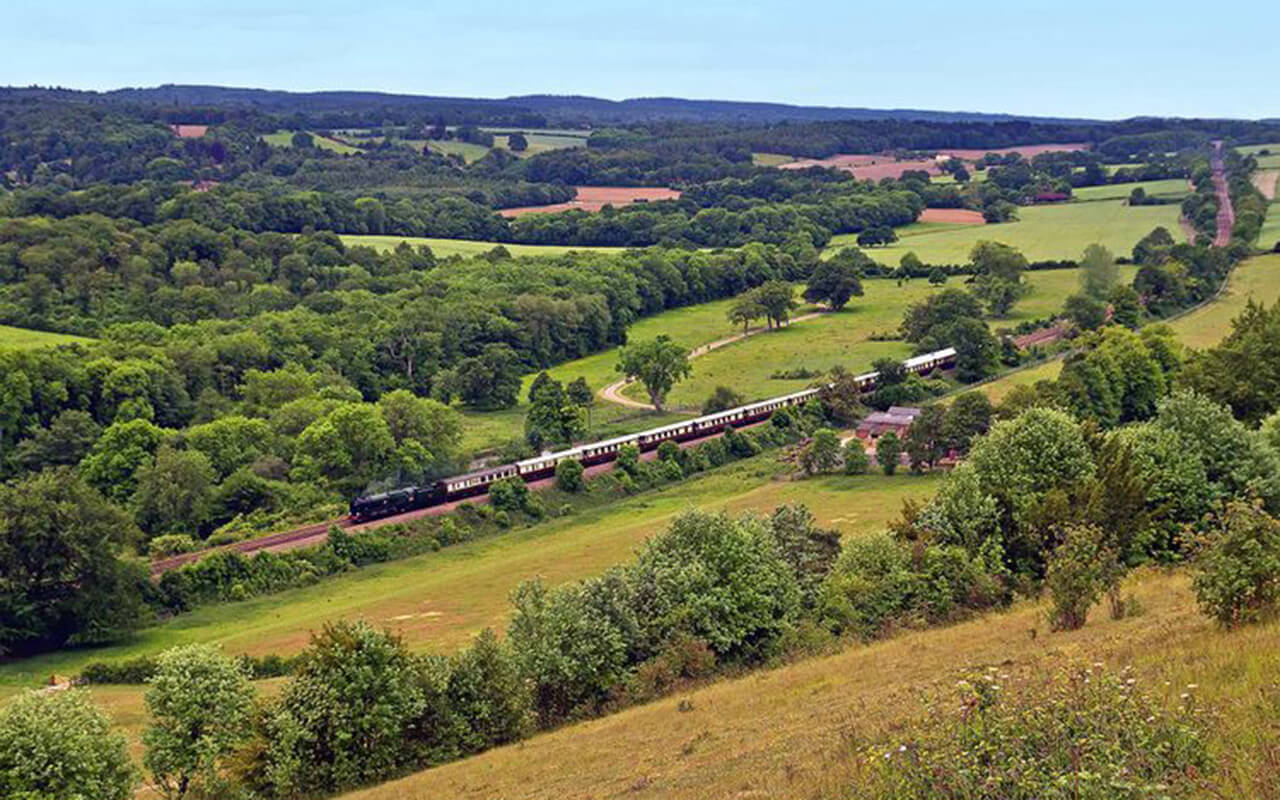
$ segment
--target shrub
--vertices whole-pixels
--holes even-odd
[[[94,705],[84,690],[69,690],[49,693],[27,693],[11,701],[0,710],[0,797],[33,800],[60,798],[82,798],[96,800],[127,800],[133,797],[137,782],[124,737],[113,731],[109,717]]]
[[[1205,723],[1190,702],[1172,712],[1142,690],[1128,672],[1108,673],[1099,667],[1065,677],[1017,685],[994,669],[959,684],[959,702],[933,703],[928,719],[916,723],[903,735],[865,749],[853,764],[849,797],[903,800],[956,800],[978,798],[1055,800],[1181,797],[1195,793],[1197,777],[1210,767]]]
[[[525,503],[529,490],[523,480],[514,477],[501,479],[491,484],[489,491],[490,504],[497,511],[505,511],[509,512],[521,510]]]
[[[1113,558],[1104,548],[1102,532],[1093,526],[1073,525],[1066,529],[1064,538],[1048,559],[1045,580],[1052,604],[1048,615],[1052,630],[1077,630],[1085,624],[1090,607],[1099,599],[1103,590],[1107,562]]]
[[[657,456],[660,460],[667,461],[673,461],[678,459],[681,451],[679,447],[675,442],[669,440],[661,443],[657,449]]]
[[[902,447],[899,437],[891,431],[882,435],[877,442],[876,452],[879,465],[886,476],[892,476],[896,471],[899,465]]]
[[[494,513],[494,520],[495,524],[502,528],[508,528],[511,524],[510,514],[505,510],[501,510]]]
[[[674,460],[662,460],[661,474],[664,479],[670,481],[678,481],[684,479],[684,472],[678,462]]]
[[[974,558],[962,547],[899,542],[886,535],[855,539],[846,545],[835,567],[822,588],[817,602],[819,618],[835,633],[850,633],[865,639],[876,638],[895,628],[924,626],[958,619],[970,612],[998,606],[1006,603],[1010,595],[998,575],[998,557]]]
[[[169,534],[152,538],[147,546],[147,553],[154,557],[170,556],[194,551],[201,546],[191,536],[184,534]]]
[[[854,438],[847,443],[843,450],[844,469],[846,474],[851,475],[865,474],[869,468],[869,460],[861,440]]]
[[[1220,529],[1203,539],[1197,561],[1193,584],[1201,610],[1225,627],[1232,627],[1255,621],[1274,612],[1280,600],[1280,522],[1263,511],[1260,505],[1235,502],[1229,504],[1220,523]]]
[[[365,623],[340,623],[324,627],[303,653],[297,677],[288,684],[266,720],[266,774],[275,796],[291,797],[333,792],[388,777],[411,764],[412,750],[405,745],[426,702],[415,660],[399,639],[387,633],[375,631]]]
[[[565,459],[556,465],[556,487],[562,491],[570,493],[581,492],[585,485],[583,464],[575,459]]]
[[[634,477],[639,468],[639,461],[640,451],[635,445],[624,445],[619,450],[616,462],[617,467],[629,475]]]

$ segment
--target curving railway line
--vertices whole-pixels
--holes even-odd
[[[152,577],[218,552],[279,551],[322,543],[332,525],[357,531],[447,512],[462,502],[484,502],[490,484],[510,478],[521,479],[534,489],[553,484],[556,464],[572,458],[582,463],[590,476],[610,469],[624,447],[635,446],[647,460],[656,456],[657,445],[670,441],[682,447],[721,435],[730,428],[748,427],[768,419],[778,409],[800,405],[817,396],[819,389],[812,388],[656,428],[581,445],[572,448],[437,481],[426,486],[413,486],[353,499],[349,516],[214,548],[157,559],[151,562]],[[952,347],[904,360],[903,365],[908,373],[921,374],[954,366],[956,352]],[[869,391],[875,387],[877,372],[870,372],[855,377],[861,391]]]

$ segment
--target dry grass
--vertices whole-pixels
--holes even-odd
[[[1177,687],[1196,682],[1198,696],[1223,712],[1220,751],[1234,754],[1233,770],[1248,777],[1253,765],[1241,749],[1257,710],[1257,693],[1273,685],[1280,670],[1280,623],[1233,633],[1221,633],[1196,613],[1185,575],[1148,573],[1133,587],[1147,613],[1134,619],[1113,622],[1098,608],[1084,630],[1048,634],[1042,605],[1024,603],[1007,612],[943,629],[909,633],[869,646],[851,646],[837,654],[717,683],[602,719],[586,722],[344,797],[350,800],[423,800],[439,798],[529,798],[810,797],[837,794],[849,743],[874,739],[921,712],[918,697],[947,689],[965,670],[999,664],[1005,671],[1036,674],[1100,660],[1116,667],[1132,664],[1143,681]]]

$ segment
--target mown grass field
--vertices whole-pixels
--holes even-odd
[[[554,150],[585,147],[589,132],[564,132],[534,131],[523,130],[528,145],[526,150],[516,153],[519,157],[527,157]],[[500,132],[495,128],[495,147],[509,149],[509,136],[513,129],[504,129]]]
[[[1122,199],[1127,199],[1135,188],[1142,188],[1148,196],[1171,198],[1180,198],[1188,194],[1188,183],[1183,179],[1160,180],[1077,188],[1073,190],[1073,197],[1078,201],[1092,201]]]
[[[53,675],[75,674],[90,661],[126,658],[193,641],[220,643],[229,653],[293,653],[305,646],[310,632],[337,618],[362,618],[398,632],[415,649],[449,651],[486,626],[503,627],[509,593],[522,581],[539,575],[552,584],[590,576],[631,559],[637,547],[679,513],[691,507],[766,512],[785,502],[805,502],[821,521],[852,537],[879,530],[898,510],[904,497],[927,498],[937,486],[938,476],[832,476],[802,481],[777,479],[790,468],[780,466],[774,454],[763,454],[664,488],[625,499],[605,507],[417,557],[369,567],[307,587],[247,601],[203,608],[140,632],[133,641],[105,648],[70,650],[0,666],[0,685],[31,686]]]
[[[315,148],[329,150],[341,154],[353,154],[363,152],[360,148],[354,147],[345,143],[326,138],[318,133],[311,132]],[[263,135],[263,140],[273,147],[292,147],[292,137],[296,131],[288,130],[279,130],[271,134]]]
[[[753,164],[757,166],[768,167],[776,167],[788,163],[796,159],[790,155],[771,153],[753,153],[752,158]]]
[[[1254,154],[1260,169],[1273,169],[1280,168],[1280,143],[1264,144],[1245,146],[1235,148],[1240,154]],[[1264,150],[1268,150],[1268,155],[1256,155]]]
[[[899,230],[900,241],[887,247],[867,248],[866,253],[878,262],[896,265],[904,254],[911,251],[927,263],[956,264],[967,262],[970,250],[980,240],[1001,241],[1017,248],[1031,261],[1078,258],[1088,244],[1100,243],[1119,255],[1128,254],[1136,242],[1157,226],[1164,226],[1177,235],[1179,207],[1174,205],[1130,207],[1117,200],[1092,202],[1074,202],[1056,206],[1037,206],[1018,208],[1019,221],[997,225],[950,227],[942,230],[913,225]],[[834,238],[826,250],[854,244],[857,236],[843,235]]]
[[[803,367],[824,372],[838,363],[855,372],[866,370],[878,357],[905,358],[911,354],[912,345],[898,341],[870,341],[872,334],[895,332],[907,307],[940,290],[923,280],[913,280],[899,287],[893,279],[871,279],[864,281],[865,297],[854,299],[844,311],[745,339],[695,359],[691,377],[675,386],[667,401],[674,407],[697,409],[718,384],[729,386],[748,399],[761,399],[807,388],[813,379],[782,380],[769,378],[777,371]],[[1026,273],[1033,292],[1017,304],[1009,318],[992,322],[996,326],[1011,326],[1023,320],[1047,316],[1059,310],[1065,297],[1077,290],[1078,274],[1077,270],[1046,270]],[[627,396],[644,400],[644,389],[637,384],[627,387]],[[962,285],[963,278],[955,277],[948,285]]]
[[[439,259],[454,255],[469,257],[484,254],[501,244],[514,256],[552,256],[574,251],[600,251],[621,250],[622,248],[508,244],[493,242],[423,237],[409,237],[389,235],[360,235],[342,234],[341,238],[347,246],[366,246],[381,250],[392,250],[402,242],[407,242],[412,246],[427,245]]]
[[[1230,332],[1232,319],[1239,315],[1250,299],[1270,305],[1280,301],[1280,255],[1272,254],[1249,259],[1235,268],[1222,293],[1216,301],[1174,320],[1171,324],[1181,341],[1188,346],[1201,349],[1214,345]]]
[[[8,348],[15,349],[28,349],[53,346],[78,342],[88,342],[92,340],[85,337],[0,325],[0,349]]]
[[[1084,629],[1067,633],[1049,633],[1043,604],[1021,602],[1008,611],[941,629],[907,633],[869,646],[850,645],[839,653],[704,686],[606,717],[565,727],[507,747],[344,796],[344,800],[433,800],[437,798],[553,798],[557,800],[620,798],[792,798],[837,797],[851,776],[846,762],[855,743],[878,740],[905,722],[922,717],[921,695],[951,697],[956,681],[991,665],[1018,681],[1100,663],[1115,671],[1131,664],[1142,687],[1174,706],[1191,683],[1198,703],[1216,709],[1212,753],[1241,774],[1243,785],[1216,796],[1258,796],[1248,788],[1254,765],[1240,755],[1256,747],[1257,730],[1268,724],[1265,692],[1273,692],[1280,665],[1280,621],[1226,634],[1196,612],[1186,574],[1145,572],[1129,583],[1145,613],[1116,622],[1096,607]]]

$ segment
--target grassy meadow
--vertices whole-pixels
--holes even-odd
[[[0,349],[8,348],[13,349],[28,349],[91,341],[85,337],[0,325]]]
[[[775,167],[797,160],[792,156],[783,154],[769,153],[752,153],[752,161],[755,166],[768,167]]]
[[[392,250],[404,241],[413,246],[425,245],[431,248],[436,257],[445,258],[454,255],[470,257],[484,254],[501,244],[514,256],[553,256],[575,251],[607,251],[624,249],[605,247],[584,247],[549,245],[528,245],[481,241],[424,237],[412,237],[389,235],[362,235],[344,234],[340,237],[346,246],[366,246],[381,250]]]
[[[878,262],[896,265],[906,252],[915,252],[925,263],[948,264],[965,263],[974,244],[983,239],[1004,242],[1018,249],[1031,261],[1078,258],[1087,245],[1099,242],[1120,256],[1129,253],[1135,243],[1157,226],[1164,226],[1177,235],[1179,207],[1174,205],[1129,207],[1120,200],[1090,202],[1074,202],[1053,206],[1031,206],[1018,209],[1019,221],[995,225],[949,226],[941,229],[917,224],[898,229],[900,241],[887,247],[867,248],[866,253]],[[826,250],[855,244],[856,235],[841,235],[834,238]]]
[[[748,399],[760,399],[806,388],[812,379],[784,380],[769,378],[776,371],[803,367],[824,372],[838,363],[853,371],[866,370],[878,357],[905,358],[911,354],[912,345],[899,341],[871,341],[872,334],[895,332],[907,307],[940,290],[921,279],[900,285],[889,279],[864,280],[865,297],[854,299],[844,311],[809,320],[782,329],[748,338],[695,359],[691,376],[674,388],[668,399],[673,407],[697,409],[718,384],[728,385]],[[1034,291],[1016,305],[1008,319],[994,321],[995,326],[1010,326],[1020,321],[1047,316],[1059,310],[1065,297],[1077,290],[1078,271],[1069,269],[1027,272],[1027,279]],[[643,387],[632,384],[625,392],[634,399],[645,399]],[[948,285],[962,285],[962,278],[953,278]]]
[[[1188,184],[1185,179],[1170,179],[1077,188],[1073,190],[1073,196],[1077,201],[1126,200],[1135,188],[1142,188],[1148,196],[1180,199],[1189,193]]]
[[[343,155],[363,152],[360,148],[341,142],[326,138],[319,133],[311,132],[315,148],[329,150]],[[268,144],[274,147],[292,147],[292,137],[296,131],[288,130],[279,130],[271,134],[263,135],[263,139]]]

